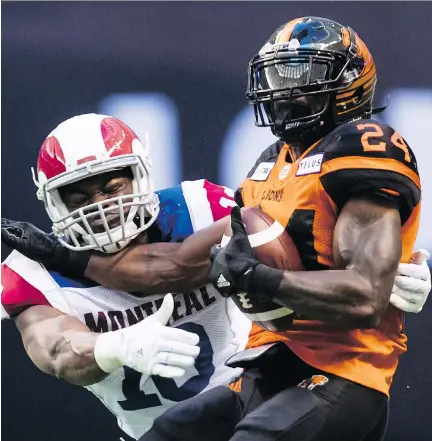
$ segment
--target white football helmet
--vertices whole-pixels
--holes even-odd
[[[151,173],[151,160],[149,154],[148,139],[143,145],[134,132],[125,124],[119,120],[110,116],[95,114],[83,114],[64,121],[45,139],[39,153],[37,169],[37,180],[33,173],[34,182],[38,188],[37,197],[44,202],[47,213],[53,223],[52,229],[63,245],[74,250],[96,250],[107,253],[116,252],[123,248],[139,234],[149,228],[159,214],[159,200],[155,193]],[[62,200],[58,188],[100,174],[121,169],[129,166],[133,174],[133,193],[112,198],[71,211],[70,212]],[[93,216],[100,216],[105,231],[96,233],[87,221]],[[105,213],[111,214],[117,210],[120,217],[120,225],[113,228],[109,227]]]

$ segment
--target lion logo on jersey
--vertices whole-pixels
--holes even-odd
[[[322,375],[313,375],[312,377],[304,380],[300,383],[299,382],[298,387],[303,388],[308,390],[312,390],[316,387],[325,385],[329,380],[326,376]]]

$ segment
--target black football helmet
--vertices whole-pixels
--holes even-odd
[[[372,109],[372,104],[376,83],[376,68],[372,56],[364,43],[352,29],[329,19],[317,17],[303,17],[289,22],[278,28],[249,64],[249,78],[246,96],[254,108],[256,126],[270,126],[274,134],[285,142],[300,141],[306,144],[311,144],[333,130],[337,125],[354,119],[367,118],[385,108]]]

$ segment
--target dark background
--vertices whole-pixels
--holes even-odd
[[[100,103],[106,96],[115,93],[156,91],[166,93],[175,103],[179,113],[182,166],[180,178],[219,180],[218,162],[220,147],[230,122],[245,106],[246,65],[277,26],[293,18],[305,15],[326,16],[356,29],[374,55],[379,74],[378,102],[393,88],[432,89],[432,44],[431,39],[432,3],[374,2],[222,2],[202,3],[78,2],[2,3],[2,215],[9,218],[28,220],[48,230],[50,224],[42,206],[37,200],[29,169],[35,162],[38,150],[44,138],[60,122],[76,114],[98,111]],[[121,435],[114,417],[88,392],[40,373],[25,355],[19,336],[12,322],[5,320],[2,324],[2,434],[4,441],[63,441],[118,440]],[[432,409],[432,301],[421,314],[407,316],[406,328],[409,338],[409,352],[402,359],[392,391],[390,424],[386,441],[424,441],[432,439],[430,422]],[[419,246],[432,248],[431,234],[424,233]],[[411,145],[416,152],[425,149],[425,145]],[[2,258],[9,251],[2,247]]]

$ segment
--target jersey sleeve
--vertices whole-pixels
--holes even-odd
[[[9,317],[15,317],[29,307],[39,305],[52,306],[45,295],[43,286],[46,282],[44,279],[44,270],[39,264],[28,259],[15,251],[13,251],[1,266],[1,275],[2,285],[1,302],[2,306]]]
[[[234,198],[234,191],[224,186],[215,184],[203,179],[202,180],[182,182],[183,193],[187,204],[194,231],[197,231],[208,226],[217,221],[230,214],[232,207],[236,205]]]
[[[324,144],[316,147],[324,153],[320,181],[325,191],[334,202],[340,211],[348,200],[354,197],[374,197],[383,198],[395,202],[399,208],[402,223],[406,222],[415,207],[419,204],[421,195],[420,179],[414,154],[406,142],[396,131],[386,124],[370,120],[360,120],[342,126],[335,130]],[[317,154],[313,151],[307,155]]]

